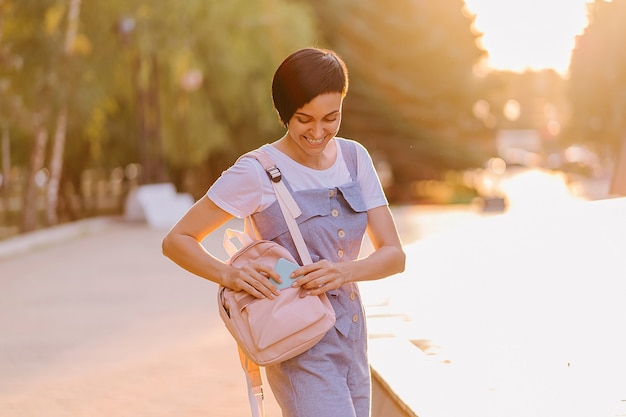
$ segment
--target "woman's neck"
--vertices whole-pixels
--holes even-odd
[[[317,170],[324,170],[332,167],[336,160],[337,156],[336,141],[333,139],[329,141],[324,149],[320,153],[314,154],[308,153],[300,147],[287,135],[286,135],[272,144],[276,148],[298,163],[309,168]]]

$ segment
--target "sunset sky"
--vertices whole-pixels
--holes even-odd
[[[468,9],[476,15],[475,27],[483,34],[483,46],[490,54],[488,64],[489,68],[522,71],[526,69],[538,70],[548,68],[553,68],[562,74],[566,74],[571,52],[574,45],[575,36],[583,31],[587,24],[586,5],[591,0],[465,0]]]

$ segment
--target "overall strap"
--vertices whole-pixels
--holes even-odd
[[[336,138],[336,140],[340,147],[341,147],[342,155],[353,181],[357,181],[358,165],[358,161],[356,144],[354,142],[346,140],[347,139]]]

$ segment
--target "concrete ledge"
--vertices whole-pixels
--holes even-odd
[[[428,373],[423,371],[432,366],[426,354],[407,339],[391,337],[369,339],[369,354],[372,373],[372,417],[418,417],[419,404],[428,396],[428,392],[420,389],[424,381],[428,381]]]
[[[125,203],[125,219],[131,221],[146,221],[150,227],[158,229],[169,229],[177,222],[194,203],[194,200],[190,194],[184,193],[177,193],[175,186],[171,183],[160,183],[158,184],[152,184],[142,185],[131,191]]]
[[[98,218],[86,219],[35,231],[0,241],[0,261],[32,251],[56,244],[75,238],[98,232],[103,230],[115,221],[119,220],[119,217],[96,217]]]

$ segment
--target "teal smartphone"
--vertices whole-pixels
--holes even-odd
[[[270,278],[270,280],[279,290],[290,288],[293,283],[295,279],[300,277],[291,278],[290,275],[294,270],[300,267],[298,264],[294,263],[283,258],[279,258],[274,268],[277,271],[281,278],[282,283],[278,284],[274,279]]]

